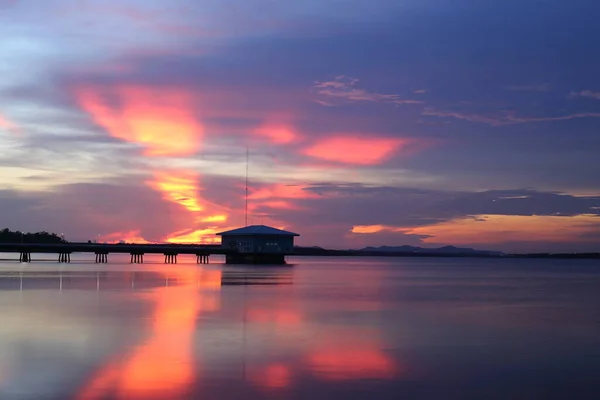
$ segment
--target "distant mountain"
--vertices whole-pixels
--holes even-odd
[[[490,255],[502,255],[502,252],[483,250],[478,250],[471,248],[461,248],[453,246],[446,246],[438,248],[426,248],[405,245],[401,246],[390,246],[370,247],[366,247],[357,251],[373,253],[375,252],[384,253],[408,253],[431,254],[457,254]]]
[[[294,246],[294,255],[315,256],[367,256],[410,257],[489,257],[532,258],[600,259],[600,253],[567,253],[563,254],[553,253],[525,254],[508,254],[496,251],[480,250],[469,248],[461,248],[453,246],[446,246],[438,248],[424,248],[404,245],[402,246],[391,246],[367,247],[360,249],[337,250],[331,249],[327,249],[316,246],[308,247]]]

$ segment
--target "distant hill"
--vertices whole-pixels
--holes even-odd
[[[421,257],[432,256],[437,257],[441,256],[456,257],[466,256],[477,257],[495,257],[504,256],[504,253],[495,251],[479,250],[468,248],[461,248],[453,246],[448,246],[437,248],[425,248],[403,245],[405,246],[392,246],[366,247],[361,249],[341,250],[325,249],[317,246],[311,247],[304,247],[296,246],[293,252],[297,255],[311,255],[334,256],[404,256]]]
[[[390,253],[404,253],[449,254],[462,254],[485,255],[492,255],[499,256],[505,254],[497,251],[480,250],[469,248],[463,248],[452,246],[446,246],[438,248],[424,248],[404,245],[402,246],[390,246],[370,247],[366,247],[357,251],[373,253],[373,252]]]

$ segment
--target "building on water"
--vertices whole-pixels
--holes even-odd
[[[216,234],[222,237],[222,248],[236,251],[232,253],[226,254],[226,264],[285,264],[285,255],[293,253],[294,245],[294,237],[299,236],[299,234],[263,225],[252,225]]]

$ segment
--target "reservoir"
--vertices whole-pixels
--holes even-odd
[[[211,264],[196,264],[195,257],[180,257],[178,264],[164,264],[161,255],[148,255],[144,264],[130,264],[129,255],[114,255],[108,264],[96,264],[84,255],[73,254],[70,264],[57,264],[54,255],[28,263],[15,262],[14,255],[0,254],[0,400],[57,399],[418,399],[596,399],[600,390],[600,261],[592,260],[449,258],[289,257],[287,266],[247,266],[225,265],[222,256],[211,257]]]

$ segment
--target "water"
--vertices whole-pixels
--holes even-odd
[[[598,399],[600,388],[600,265],[597,261],[475,259],[347,258],[289,258],[296,265],[283,267],[226,266],[213,256],[209,265],[196,265],[194,257],[180,257],[178,265],[164,265],[159,255],[142,265],[130,265],[126,256],[109,255],[109,264],[90,264],[88,255],[76,255],[71,265],[39,260],[31,264],[0,260],[0,399],[226,399],[230,398],[307,399]]]

